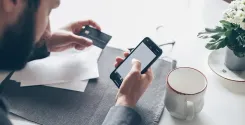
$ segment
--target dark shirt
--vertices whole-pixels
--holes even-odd
[[[7,116],[8,111],[4,100],[0,95],[0,125],[12,125]]]
[[[8,116],[8,112],[6,102],[2,96],[1,94],[2,88],[3,90],[1,83],[0,84],[0,125],[12,125],[10,121],[7,116]],[[29,61],[30,61],[44,58],[50,55],[50,52],[48,52],[46,45],[44,45],[40,47],[38,48],[39,47],[35,47],[30,55],[28,62]],[[27,63],[26,61],[25,63]]]
[[[139,114],[131,108],[123,106],[113,106],[109,111],[102,125],[139,125],[141,121],[141,118]],[[6,103],[2,97],[0,97],[0,125],[12,125],[12,124],[8,118],[8,111],[5,103]]]

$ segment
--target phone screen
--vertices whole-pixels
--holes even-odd
[[[143,41],[132,53],[117,69],[115,72],[116,74],[120,75],[120,77],[124,79],[130,71],[132,67],[132,59],[134,58],[140,61],[141,63],[141,70],[143,70],[156,56],[144,43]]]

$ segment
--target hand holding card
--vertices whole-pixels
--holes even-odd
[[[78,50],[83,50],[83,49],[92,45],[92,41],[86,39],[82,36],[79,35],[82,28],[87,25],[94,27],[99,30],[101,29],[99,25],[94,21],[90,20],[87,20],[83,21],[78,21],[71,23],[60,29],[52,33],[52,35],[46,40],[45,40],[49,51],[52,52],[58,52],[66,50],[72,48],[74,48]]]
[[[100,31],[87,25],[88,26],[86,26],[81,30],[80,35],[87,38],[91,39],[93,41],[93,45],[94,45],[102,49],[104,49],[112,37],[111,36]]]

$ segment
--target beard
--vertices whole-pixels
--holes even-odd
[[[10,25],[6,27],[4,31],[0,40],[0,70],[18,70],[23,68],[26,64],[32,51],[34,45],[35,33],[35,17],[36,11],[35,11],[30,7],[26,7],[15,24]]]

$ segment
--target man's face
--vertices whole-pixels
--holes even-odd
[[[39,41],[45,30],[48,24],[49,19],[49,15],[51,10],[59,6],[60,0],[5,0],[0,0],[0,7],[3,9],[0,9],[0,20],[5,20],[1,22],[5,25],[0,25],[0,61],[0,69],[18,69],[23,67],[28,59],[31,52],[33,48],[35,42]],[[39,4],[35,4],[37,1],[39,1]]]
[[[38,10],[37,9],[36,20],[36,35],[35,40],[38,41],[40,39],[44,32],[49,22],[49,16],[52,10],[56,8],[60,5],[60,0],[40,0],[40,4]]]

